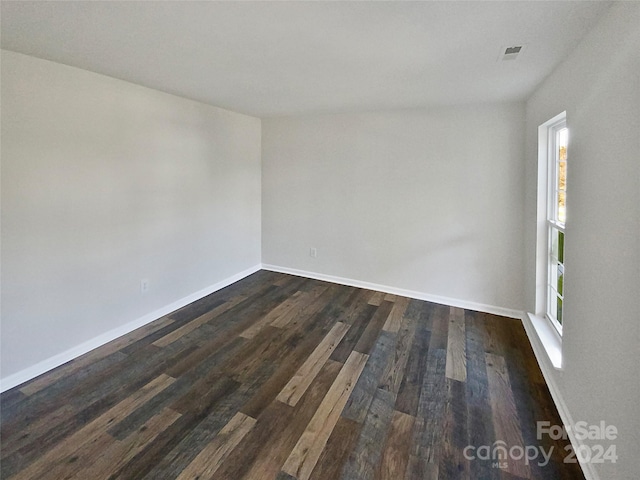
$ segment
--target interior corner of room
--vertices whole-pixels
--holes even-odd
[[[589,479],[637,478],[640,382],[637,370],[640,351],[640,112],[640,3],[611,1],[571,50],[525,97],[482,101],[383,108],[384,101],[370,109],[355,101],[341,109],[261,113],[202,101],[117,78],[117,73],[102,74],[22,52],[6,31],[4,13],[1,58],[1,370],[3,392],[259,270],[268,269],[522,319],[546,381],[564,421],[608,422],[620,429],[619,462],[587,466]],[[566,228],[566,290],[561,343],[540,332],[535,320],[537,283],[538,127],[564,110],[570,132],[570,216]],[[535,55],[535,45],[528,44],[522,54]]]

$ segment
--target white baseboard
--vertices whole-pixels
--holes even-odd
[[[346,278],[323,274],[267,264],[263,264],[262,268],[266,270],[311,278],[323,281],[378,291],[425,301],[477,311],[518,319],[522,319],[522,311],[513,309],[478,303],[420,292],[402,289],[384,285]]]
[[[554,371],[559,371],[549,364],[551,361],[544,347],[528,314],[524,313],[521,318],[526,332],[538,363],[557,410],[564,425],[569,426],[575,425],[571,414],[561,394],[554,377]],[[586,480],[601,480],[593,464],[589,462],[579,462]],[[569,439],[575,451],[579,451],[580,446],[585,443],[577,439],[573,427],[568,432]]]
[[[58,354],[0,380],[0,392],[3,392],[32,379],[80,356],[113,340],[189,304],[261,270],[261,265],[256,265],[250,268],[176,301],[126,324],[111,330]]]

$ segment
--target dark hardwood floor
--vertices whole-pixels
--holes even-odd
[[[536,421],[562,425],[520,322],[516,320],[282,274],[261,271],[1,395],[1,475],[3,479],[273,479],[584,479],[577,464],[564,463],[566,442],[537,437]],[[492,456],[501,446],[511,453],[505,458]],[[545,465],[541,450],[554,452]],[[519,453],[539,454],[529,462]]]

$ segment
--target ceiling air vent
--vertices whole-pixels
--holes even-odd
[[[507,61],[516,60],[522,51],[525,46],[519,45],[521,46],[510,46],[502,47],[501,51],[500,60],[503,61]]]

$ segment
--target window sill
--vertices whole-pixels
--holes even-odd
[[[554,368],[558,369],[562,369],[562,339],[558,332],[549,322],[546,318],[529,313],[527,313],[530,326],[543,348],[547,356]],[[535,341],[532,337],[531,332],[527,329],[531,341]]]

